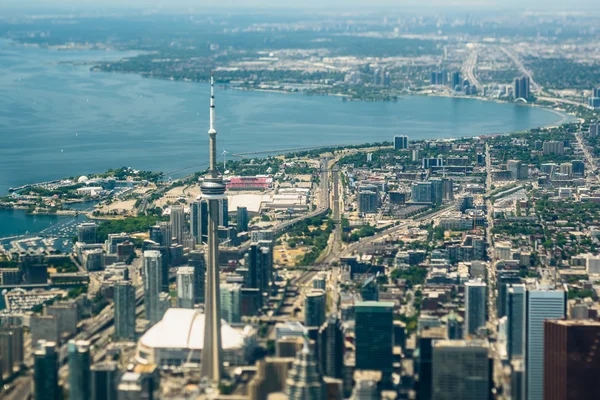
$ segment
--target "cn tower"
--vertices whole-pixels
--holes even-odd
[[[205,295],[204,343],[201,358],[201,375],[214,383],[220,383],[223,371],[223,360],[221,338],[220,282],[219,275],[219,259],[218,234],[220,201],[225,198],[225,186],[216,168],[216,140],[214,92],[214,78],[211,74],[210,121],[209,133],[210,145],[210,158],[209,173],[204,179],[200,186],[203,198],[208,200],[208,242]]]

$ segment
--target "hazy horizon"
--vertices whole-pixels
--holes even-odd
[[[21,1],[7,0],[3,7],[4,11],[34,10],[47,11],[82,11],[94,9],[110,10],[181,11],[208,12],[211,6],[214,10],[236,8],[242,10],[256,9],[261,10],[296,9],[303,9],[307,11],[324,10],[363,10],[367,9],[373,11],[410,9],[416,11],[423,10],[429,13],[452,9],[479,11],[492,10],[522,11],[561,12],[576,13],[580,11],[600,10],[600,3],[596,0],[573,0],[567,3],[561,0],[431,0],[427,1],[407,0],[370,0],[366,2],[362,0],[306,0],[301,3],[272,0],[128,0],[52,0],[27,0]]]

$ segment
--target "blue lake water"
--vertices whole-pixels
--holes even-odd
[[[72,65],[67,62],[99,62],[130,56],[135,53],[103,51],[58,51],[18,46],[9,41],[0,40],[0,195],[21,184],[81,175],[123,166],[166,172],[173,172],[190,166],[203,167],[208,163],[208,84],[146,79],[136,75],[92,72],[89,65]],[[231,153],[260,151],[337,144],[355,144],[392,139],[393,135],[406,134],[412,139],[447,138],[519,131],[557,123],[562,116],[539,108],[466,99],[414,96],[408,96],[395,103],[367,102],[344,102],[335,97],[239,91],[217,87],[216,100],[217,107],[218,153],[225,149]],[[15,231],[15,216],[0,210],[0,236]],[[171,174],[176,176],[194,171],[190,170]]]

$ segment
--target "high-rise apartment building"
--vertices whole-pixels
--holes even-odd
[[[527,293],[527,319],[526,350],[527,400],[540,400],[544,399],[543,385],[544,381],[544,321],[548,319],[561,319],[565,317],[566,313],[566,291],[564,287],[565,286],[542,282],[529,287]]]
[[[37,348],[34,352],[34,373],[33,377],[34,385],[34,399],[55,400],[62,399],[62,391],[59,385],[58,376],[58,371],[59,367],[58,360],[58,353],[55,342],[41,340],[36,343]]]
[[[135,341],[135,336],[136,304],[135,289],[131,282],[127,281],[120,281],[115,283],[114,288],[115,325],[114,340]]]
[[[69,377],[69,399],[76,400],[88,400],[91,395],[91,384],[90,369],[91,365],[90,348],[90,342],[82,340],[70,340],[67,347],[68,353]]]
[[[438,400],[484,400],[489,399],[491,394],[489,346],[486,340],[440,340],[433,342],[432,353],[432,398]]]
[[[221,306],[221,314],[223,319],[229,323],[241,323],[241,293],[242,285],[233,283],[229,284],[220,284]]]
[[[246,232],[248,231],[248,227],[249,219],[247,207],[242,207],[238,206],[237,209],[237,229],[238,233],[241,232]]]
[[[185,223],[185,214],[184,207],[180,205],[172,205],[170,213],[170,223],[173,237],[174,237],[178,244],[182,244],[182,241],[184,237]]]
[[[525,284],[512,284],[507,288],[506,306],[507,328],[507,351],[509,359],[516,357],[525,357],[526,331],[526,312],[527,292]]]
[[[324,290],[320,289],[312,289],[305,295],[304,310],[304,324],[308,327],[320,327],[325,322],[326,302],[326,294]]]
[[[475,280],[465,283],[465,334],[467,338],[470,336],[475,336],[480,328],[485,327],[487,319],[486,317],[487,303],[487,287],[485,283],[480,280]]]
[[[383,380],[388,380],[393,370],[393,303],[389,302],[357,302],[355,305],[355,336],[356,358],[355,368],[360,369],[381,371],[384,376]]]
[[[195,296],[195,267],[181,267],[177,269],[177,308],[194,308]]]
[[[413,182],[411,189],[411,201],[415,203],[433,203],[433,186],[431,182],[427,181],[421,181],[419,182]]]
[[[326,322],[319,329],[317,340],[318,352],[317,351],[320,368],[322,375],[339,379],[343,378],[345,339],[343,324],[341,320],[337,315],[332,313]]]
[[[249,283],[247,287],[259,289],[263,293],[268,292],[269,286],[272,279],[273,261],[273,256],[272,241],[261,241],[257,243],[251,243],[248,253],[248,265]]]
[[[190,204],[190,227],[191,233],[195,239],[197,244],[206,243],[207,238],[208,208],[208,204],[206,200],[202,199],[198,199]]]
[[[149,250],[144,252],[143,258],[144,268],[143,280],[144,284],[145,310],[146,318],[152,325],[160,321],[162,315],[160,311],[159,296],[161,291],[162,273],[162,256],[160,252],[153,250]]]
[[[96,363],[91,368],[91,391],[90,400],[118,400],[117,393],[117,385],[120,378],[120,373],[117,362],[109,361],[110,362]]]
[[[600,322],[589,320],[545,320],[544,325],[544,400],[581,400],[595,398],[600,392],[600,381],[597,376],[600,370],[600,355],[598,347],[600,340]]]
[[[398,136],[394,136],[394,149],[397,150],[407,149],[408,147],[408,136],[404,135],[400,135]]]
[[[194,300],[194,304],[199,304],[204,303],[205,289],[206,264],[205,255],[202,251],[190,251],[188,258],[188,263],[190,267],[194,268],[194,286],[195,284],[194,293],[195,298]]]

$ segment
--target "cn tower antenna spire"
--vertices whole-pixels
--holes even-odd
[[[214,89],[214,76],[211,72],[211,77],[210,82],[211,86],[210,105],[210,121],[208,134],[210,139],[210,161],[209,168],[210,174],[213,179],[217,177],[216,156],[216,138],[217,132],[215,128],[215,112]]]

